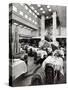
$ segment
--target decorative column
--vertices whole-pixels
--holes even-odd
[[[43,14],[41,17],[41,39],[44,40],[45,38],[45,16]]]
[[[15,44],[14,42],[15,46],[14,44],[15,53],[19,53],[20,49],[19,48],[19,36],[18,29],[18,25],[16,25],[15,32]]]
[[[15,41],[15,33],[16,25],[14,24],[12,24],[12,55],[14,56],[16,52],[16,48]]]
[[[53,12],[53,41],[57,40],[56,39],[56,12]]]

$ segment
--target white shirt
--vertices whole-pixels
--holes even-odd
[[[38,56],[39,54],[41,57],[42,59],[45,54],[47,57],[47,52],[42,50],[38,50],[37,53]]]
[[[52,48],[48,47],[48,51],[51,52],[52,52]]]
[[[58,54],[61,54],[64,59],[64,51],[60,49],[59,50],[55,50],[53,53],[53,55],[58,52],[60,53]]]
[[[49,56],[44,60],[44,61],[42,65],[42,68],[45,69],[45,65],[48,63],[49,63],[55,66],[54,69],[55,70],[59,70],[64,76],[63,67],[63,59],[61,57]]]

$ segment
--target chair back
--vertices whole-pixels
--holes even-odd
[[[54,69],[50,64],[46,64],[45,70],[46,80],[46,84],[53,84],[54,82]]]

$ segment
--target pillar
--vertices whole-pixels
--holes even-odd
[[[15,50],[15,31],[16,25],[14,24],[12,24],[12,55],[14,56],[16,51]]]
[[[18,25],[16,25],[15,32],[15,53],[19,53],[20,49],[20,48],[19,45],[20,47],[19,42],[19,34],[18,29]]]
[[[44,40],[45,38],[45,32],[44,34],[45,30],[45,16],[43,14],[41,17],[41,39]]]
[[[53,41],[57,40],[56,39],[56,12],[53,12]]]
[[[14,55],[20,52],[20,48],[19,37],[19,31],[18,33],[19,29],[18,31],[18,25],[15,25],[15,23],[12,27],[12,38],[13,36],[12,45],[12,54]]]

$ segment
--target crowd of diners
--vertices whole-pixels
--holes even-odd
[[[65,48],[59,45],[59,42],[55,41],[57,42],[49,42],[45,40],[41,40],[38,45],[39,46],[34,45],[36,44],[30,45],[30,43],[24,43],[24,41],[21,45],[20,51],[22,54],[20,58],[22,60],[24,60],[27,66],[28,69],[28,57],[33,57],[34,59],[34,64],[39,65],[42,67],[45,73],[45,78],[46,76],[45,83],[46,84],[52,84],[56,83],[56,80],[60,80],[60,78],[61,74],[64,78],[64,67],[63,63],[65,56],[64,57],[65,53],[64,55],[65,51]],[[32,77],[31,84],[32,85],[42,85],[42,81],[40,76],[39,75],[35,75]]]

